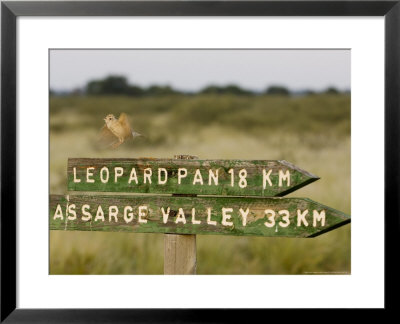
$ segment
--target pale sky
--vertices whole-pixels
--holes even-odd
[[[257,91],[262,91],[271,85],[283,85],[294,91],[308,89],[319,91],[331,86],[344,90],[350,89],[351,80],[350,75],[351,69],[350,50],[50,50],[50,87],[55,90],[68,90],[84,87],[89,80],[104,78],[109,75],[122,75],[127,77],[129,83],[145,87],[152,85],[169,85],[178,90],[197,91],[206,86],[212,84],[219,85],[236,84],[246,89]]]

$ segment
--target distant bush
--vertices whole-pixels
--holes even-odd
[[[223,94],[244,95],[251,95],[254,93],[253,92],[243,89],[236,85],[230,84],[232,85],[222,86],[218,86],[214,85],[208,86],[200,91],[200,94]]]
[[[271,95],[284,95],[286,96],[290,94],[290,92],[286,87],[280,86],[271,86],[266,89],[265,93]]]
[[[144,89],[141,88],[141,87],[134,85],[130,85],[128,89],[126,94],[132,96],[134,96],[139,97],[144,95],[145,93]]]
[[[87,84],[86,91],[88,94],[93,95],[120,94],[128,94],[130,87],[125,77],[121,76],[110,76],[102,80],[95,80],[91,81]]]
[[[302,94],[305,95],[314,95],[317,93],[315,91],[308,89],[306,90],[304,90]]]
[[[148,89],[144,90],[144,93],[149,96],[160,96],[171,95],[179,93],[179,92],[176,91],[169,86],[150,86]]]
[[[339,94],[340,92],[339,90],[333,87],[328,87],[324,92],[324,93],[329,94]]]
[[[148,96],[162,96],[181,93],[168,86],[164,86],[154,85],[147,88],[142,88],[136,85],[130,85],[125,77],[121,76],[109,76],[104,79],[98,80],[93,80],[87,83],[86,89],[86,93],[93,96],[100,95],[124,95],[137,97]]]

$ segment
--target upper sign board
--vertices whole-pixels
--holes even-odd
[[[247,196],[259,196],[264,197],[283,196],[319,179],[318,177],[286,161],[280,160],[191,160],[169,159],[104,159],[82,158],[69,158],[68,163],[68,190],[73,191],[121,192],[136,193],[171,194],[216,195]]]

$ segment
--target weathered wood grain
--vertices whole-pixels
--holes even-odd
[[[270,236],[279,237],[313,237],[343,225],[350,222],[350,216],[332,208],[323,205],[306,198],[267,198],[245,197],[180,197],[156,195],[112,195],[108,196],[102,195],[95,196],[77,195],[51,195],[49,212],[50,222],[50,230],[116,231],[146,233],[205,234],[240,235]],[[85,216],[84,211],[90,212],[91,217]],[[322,224],[322,214],[325,214],[325,223]],[[308,210],[305,218],[299,217]],[[163,210],[167,216],[163,217]],[[241,216],[247,213],[247,217]],[[73,211],[77,214],[75,218]]]
[[[208,160],[160,159],[104,159],[82,158],[69,158],[68,163],[68,191],[79,191],[114,192],[181,194],[215,195],[254,196],[270,197],[275,196],[283,196],[308,184],[320,178],[286,161],[264,160]]]
[[[186,235],[178,234],[165,234],[164,241],[164,274],[168,275],[177,274],[196,274],[197,259],[196,258],[196,235],[184,234]]]

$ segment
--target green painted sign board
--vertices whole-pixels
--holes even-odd
[[[50,224],[50,230],[114,231],[140,233],[210,234],[267,236],[272,237],[313,237],[329,231],[350,222],[350,216],[332,208],[323,205],[306,198],[269,198],[247,197],[193,197],[150,195],[51,195],[49,212]]]
[[[285,195],[319,179],[318,177],[286,161],[266,160],[191,160],[169,159],[104,159],[82,158],[69,158],[68,163],[68,191],[100,192],[118,192],[137,193],[170,194],[213,195],[277,197]]]

